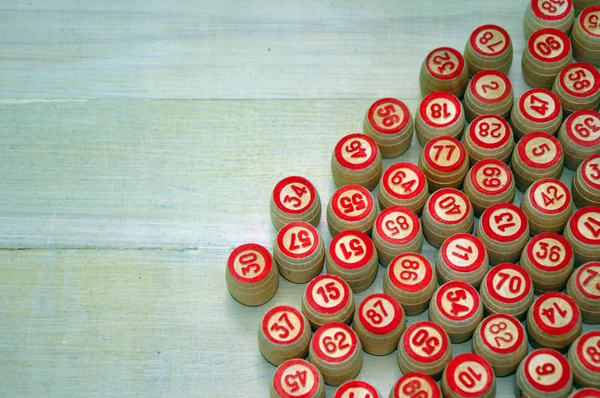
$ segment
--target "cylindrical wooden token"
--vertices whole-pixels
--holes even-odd
[[[428,182],[429,191],[432,192],[441,188],[452,188],[461,189],[464,178],[469,168],[469,161],[466,155],[466,151],[460,141],[452,137],[442,136],[433,139],[426,144],[424,149],[419,158],[418,165],[423,172]]]
[[[337,143],[332,155],[331,164],[333,180],[338,187],[353,184],[362,186],[371,191],[376,185],[381,176],[382,170],[382,164],[381,155],[378,147],[373,139],[365,134],[355,133],[344,136]]]
[[[596,110],[600,104],[600,73],[592,66],[588,64],[579,62],[566,66],[561,72],[555,80],[553,86],[553,91],[558,97],[565,115],[568,115],[579,110]]]
[[[340,322],[348,324],[351,322],[355,308],[354,299],[352,291],[346,282],[338,276],[325,274],[314,278],[307,286],[303,294],[301,308],[303,313],[310,323],[313,330],[319,328],[325,324],[333,322]]]
[[[531,344],[535,347],[541,347],[554,349],[565,353],[569,347],[577,337],[581,334],[582,326],[580,311],[572,298],[565,294],[557,292],[549,292],[540,296],[531,307],[528,312],[526,325],[528,334]]]
[[[575,302],[580,310],[584,324],[600,324],[600,261],[596,261],[587,263],[577,269],[571,276],[567,284],[566,292]]]
[[[476,397],[487,398],[495,397],[496,389],[496,383],[493,370],[489,363],[479,355],[471,353],[463,353],[452,359],[448,366],[444,371],[441,384],[444,397],[451,398],[457,398]]]
[[[478,289],[488,269],[489,262],[485,248],[482,242],[476,237],[467,233],[459,233],[451,236],[444,241],[436,257],[436,270],[439,282],[444,283],[451,281],[463,281]]]
[[[429,311],[429,320],[438,324],[447,332],[452,343],[460,343],[470,339],[477,325],[481,322],[483,315],[483,308],[478,292],[470,285],[461,281],[453,281],[444,284],[435,292],[431,300]]]
[[[411,372],[405,374],[399,379],[390,392],[389,398],[441,398],[441,393],[437,384],[430,376],[420,372]]]
[[[519,364],[525,357],[528,351],[528,340],[522,325],[515,317],[505,314],[495,314],[484,319],[478,326],[473,335],[472,349],[473,353],[481,356],[489,363],[494,371],[496,377],[501,377],[509,375],[515,372]]]
[[[271,299],[277,291],[279,280],[279,275],[276,264],[273,263],[272,258],[267,249],[258,244],[248,243],[240,246],[233,250],[228,259],[226,271],[226,285],[231,295],[239,302],[248,306],[259,306],[265,303]]]
[[[565,166],[574,171],[587,157],[600,153],[600,114],[592,110],[582,110],[574,113],[565,119],[558,134],[559,141],[563,149],[565,161]]]
[[[277,366],[288,360],[295,358],[306,358],[311,337],[311,329],[308,321],[300,311],[293,307],[285,305],[281,305],[271,308],[264,316],[258,331],[258,343],[259,349],[264,358],[275,366]]]
[[[329,250],[326,255],[326,269],[328,274],[339,276],[346,281],[354,293],[358,293],[367,289],[373,282],[377,276],[378,268],[378,256],[372,241],[367,235],[359,231],[349,230],[337,235],[330,243]]]
[[[507,76],[501,72],[494,70],[485,70],[477,73],[471,80],[466,91],[464,102],[465,117],[470,121],[479,116],[490,114],[497,115],[504,118],[508,117],[513,105],[514,96],[511,83]]]
[[[493,265],[504,262],[508,262],[515,263],[519,258],[522,250],[529,238],[529,230],[527,218],[521,209],[514,205],[509,203],[499,203],[492,206],[485,210],[480,219],[476,229],[476,235],[482,242],[486,248],[490,264]]]
[[[575,261],[575,265],[578,266],[591,261],[597,261],[600,257],[600,207],[589,206],[577,210],[572,216],[566,226],[563,235],[570,244],[573,250]]]
[[[319,223],[321,214],[321,203],[318,193],[312,183],[303,177],[297,176],[291,176],[285,178],[278,182],[273,191],[270,203],[270,210],[271,220],[276,229],[280,229],[286,224],[293,221],[301,221],[306,222],[316,227]]]
[[[515,383],[515,396],[520,397],[542,398],[551,397],[566,397],[571,392],[573,379],[572,378],[571,368],[566,358],[555,350],[545,348],[532,351],[519,366],[516,374]]]
[[[465,47],[464,56],[470,76],[484,70],[497,70],[507,75],[512,64],[513,54],[513,49],[511,40],[509,35],[502,27],[495,25],[487,24],[479,27],[473,31]]]
[[[420,71],[419,81],[422,96],[426,96],[433,92],[447,92],[461,99],[462,99],[468,80],[468,73],[463,56],[457,50],[447,47],[441,47],[433,50],[426,57]]]
[[[514,148],[514,143],[512,130],[506,120],[496,115],[484,115],[478,117],[470,123],[463,138],[463,144],[469,157],[471,166],[477,162],[484,159],[496,159],[508,163]]]
[[[572,0],[531,0],[526,9],[524,20],[524,28],[525,36],[529,38],[533,33],[543,28],[555,28],[568,35],[573,25],[574,17],[574,10]]]
[[[356,377],[362,367],[363,357],[361,344],[355,332],[347,325],[343,323],[335,322],[323,326],[316,331],[312,338],[309,350],[309,361],[322,373],[326,385],[337,386]]]
[[[520,98],[517,105],[512,108],[510,123],[513,131],[514,136],[517,141],[529,134],[540,131],[545,132],[551,135],[556,135],[562,123],[562,109],[559,101],[555,94],[548,90],[541,88],[534,88],[524,93]]]
[[[521,255],[520,262],[521,267],[530,275],[536,293],[540,294],[551,291],[562,291],[573,271],[574,265],[574,261],[572,249],[570,245],[563,236],[553,232],[544,232],[533,237],[527,244]]]
[[[434,247],[439,248],[444,241],[450,236],[457,233],[471,233],[473,230],[474,219],[472,207],[468,198],[464,193],[453,188],[443,188],[433,193],[429,198],[426,204],[422,217],[423,233],[428,242]]]
[[[600,67],[600,5],[596,4],[584,9],[575,23],[571,37],[573,48],[573,52],[574,56],[578,61],[588,63],[596,67]]]
[[[406,329],[406,318],[400,305],[396,299],[386,294],[377,293],[368,296],[362,301],[354,315],[353,326],[352,326],[360,340],[364,351],[374,355],[386,355],[396,350],[399,341],[402,334]]]
[[[562,181],[552,178],[544,178],[537,181],[527,189],[522,198],[520,206],[527,217],[529,221],[530,234],[533,235],[544,232],[554,232],[561,233],[565,225],[573,212],[573,205],[570,192],[566,185]]]
[[[600,208],[600,153],[589,157],[579,166],[573,176],[572,187],[573,200],[578,207],[595,206]]]
[[[398,365],[403,373],[416,372],[422,373],[436,380],[440,378],[444,369],[448,364],[452,357],[452,348],[448,335],[440,326],[435,323],[427,321],[419,321],[409,326],[399,342],[398,349]]]
[[[406,315],[411,316],[419,314],[426,310],[429,304],[431,298],[437,288],[437,279],[429,262],[424,256],[416,253],[406,253],[398,256],[391,262],[384,277],[383,286],[384,292],[395,298],[402,306]]]
[[[357,230],[370,235],[377,213],[377,207],[371,193],[365,188],[359,185],[347,185],[338,189],[332,197],[328,205],[327,212],[327,220],[330,233],[333,238],[342,231],[351,230]]]
[[[383,98],[376,101],[368,110],[363,123],[363,132],[374,140],[379,147],[382,158],[391,158],[398,157],[407,150],[411,143],[414,129],[413,119],[406,105],[400,100],[393,98]]]
[[[285,225],[278,233],[273,252],[273,257],[277,265],[280,274],[286,279],[295,283],[306,283],[321,273],[323,267],[325,256],[325,252],[323,240],[313,226],[307,223],[301,222],[292,222]]]
[[[380,263],[385,267],[397,256],[404,253],[420,252],[423,244],[423,236],[419,219],[413,211],[407,208],[399,206],[394,206],[386,209],[379,213],[375,223],[372,239],[377,250]]]
[[[325,398],[325,384],[322,376],[315,366],[308,362],[302,359],[292,359],[281,364],[275,372],[270,388],[270,398]]]
[[[435,92],[426,96],[421,102],[419,107],[419,111],[416,117],[415,128],[417,138],[420,144],[424,146],[431,140],[436,137],[445,136],[460,138],[462,135],[465,123],[465,117],[463,108],[460,102],[454,95],[444,92]]]
[[[572,393],[568,398],[600,398],[600,389],[586,388],[584,388]]]
[[[524,319],[526,314],[534,299],[534,292],[530,277],[524,269],[514,264],[508,263],[504,263],[494,267],[488,272],[483,281],[480,288],[480,294],[484,309],[486,314],[496,314],[501,313],[511,315],[520,320]]]
[[[376,389],[371,385],[363,381],[356,380],[352,380],[345,383],[338,388],[335,393],[334,398],[380,398],[380,396]]]
[[[590,387],[600,389],[600,330],[594,330],[586,333],[580,336],[572,345],[568,353],[568,358],[573,372],[574,380],[574,384],[579,387]]]
[[[557,139],[549,134],[542,132],[536,132],[529,134],[518,143],[512,155],[511,169],[515,178],[516,187],[523,192],[534,182],[542,178],[554,178],[558,179],[562,174],[564,158],[561,146]]]
[[[565,67],[571,63],[572,59],[572,48],[568,36],[564,33],[556,29],[551,28],[547,28],[536,31],[529,39],[526,47],[523,53],[521,66],[523,76],[527,83],[532,87],[551,88],[556,78]]]
[[[503,202],[512,203],[514,199],[516,191],[513,175],[506,163],[495,159],[485,159],[478,162],[469,170],[465,179],[463,190],[473,206],[475,216],[480,217],[483,212],[489,207],[494,204]]]
[[[402,206],[406,207],[420,215],[423,208],[428,197],[429,190],[427,181],[423,173],[416,165],[406,162],[399,162],[392,165],[386,169],[378,186],[378,199],[380,208],[385,209],[392,206]]]

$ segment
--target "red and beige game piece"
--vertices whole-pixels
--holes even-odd
[[[334,237],[341,232],[348,230],[357,230],[370,235],[377,213],[377,207],[371,193],[365,188],[359,185],[347,185],[338,189],[332,197],[328,205],[327,212],[327,220],[330,233]]]
[[[413,211],[419,216],[423,208],[428,197],[429,191],[428,184],[424,174],[416,165],[406,162],[399,162],[392,165],[386,169],[378,186],[378,199],[380,208],[383,209],[393,206],[403,206]]]
[[[484,319],[478,326],[473,335],[472,349],[473,353],[479,355],[489,363],[494,371],[496,377],[501,377],[509,375],[515,372],[520,362],[524,359],[528,352],[528,340],[522,325],[515,317],[507,314],[495,314]]]
[[[494,70],[485,70],[477,73],[471,80],[466,91],[464,101],[464,109],[467,120],[471,121],[479,116],[492,114],[507,118],[509,115],[513,105],[514,96],[512,86],[510,81],[504,73]]]
[[[596,110],[600,104],[600,73],[592,66],[588,64],[579,62],[566,66],[561,72],[554,82],[553,91],[558,97],[562,107],[563,111],[566,115],[579,110]]]
[[[463,353],[452,359],[448,366],[444,371],[441,384],[444,397],[451,398],[457,398],[474,397],[487,398],[495,397],[496,387],[496,383],[494,373],[489,363],[479,355],[471,353]]]
[[[296,176],[291,176],[285,178],[278,182],[273,191],[270,203],[270,210],[271,220],[276,229],[280,229],[286,224],[293,221],[301,221],[306,222],[316,227],[319,223],[321,214],[321,204],[319,196],[313,184],[304,177]]]
[[[346,282],[338,276],[325,274],[314,278],[307,286],[303,294],[301,308],[303,313],[311,324],[312,329],[317,329],[328,323],[335,322],[350,323],[354,314],[355,307],[353,294],[352,291]]]
[[[522,250],[529,238],[529,230],[527,218],[521,209],[514,205],[509,203],[500,203],[490,206],[482,215],[476,229],[476,235],[482,242],[486,248],[489,260],[492,265],[504,262],[510,262],[515,263],[519,258]]]
[[[419,314],[427,309],[429,302],[437,287],[437,279],[429,262],[424,256],[416,253],[406,253],[398,256],[391,262],[384,277],[383,288],[384,292],[395,298],[402,306],[406,315],[411,316]]]
[[[386,267],[397,256],[404,253],[420,252],[423,244],[423,236],[420,223],[416,214],[411,210],[407,208],[399,206],[393,206],[382,211],[378,216],[376,220],[372,236],[373,242],[377,250],[380,263]]]
[[[420,144],[424,147],[431,139],[441,136],[448,136],[458,138],[462,135],[465,123],[465,116],[463,108],[460,101],[454,95],[444,92],[435,92],[426,96],[421,102],[419,107],[419,111],[416,117],[415,128],[417,138]]]
[[[487,24],[479,27],[473,31],[465,47],[464,56],[470,76],[484,70],[497,70],[507,75],[511,67],[513,56],[513,49],[511,40],[509,35],[502,27],[495,25]]]
[[[356,380],[352,380],[345,383],[338,388],[334,394],[334,398],[379,398],[380,396],[376,389],[371,385],[363,381]]]
[[[570,244],[573,250],[575,261],[575,265],[578,266],[591,261],[597,261],[600,257],[600,207],[589,206],[577,210],[572,216],[566,226],[563,235]]]
[[[516,140],[520,140],[525,136],[532,133],[541,131],[555,136],[562,123],[562,109],[559,101],[556,95],[552,92],[546,89],[540,88],[534,88],[524,93],[520,98],[517,105],[512,108],[510,123]]]
[[[398,348],[398,364],[401,370],[405,374],[412,372],[420,372],[436,380],[440,378],[444,369],[448,364],[452,357],[452,348],[448,335],[440,326],[435,323],[427,321],[419,321],[409,326],[399,343]]]
[[[600,388],[600,330],[594,330],[586,333],[580,336],[572,345],[568,353],[568,358],[573,372],[574,384],[579,387],[585,387]]]
[[[271,299],[277,291],[279,280],[279,275],[276,264],[273,263],[271,255],[266,248],[257,244],[249,243],[240,246],[233,250],[228,259],[226,271],[226,285],[231,295],[239,302],[248,306],[259,306],[265,303]]]
[[[355,332],[347,325],[343,323],[336,322],[326,324],[315,332],[312,338],[309,350],[309,361],[322,373],[326,385],[338,386],[347,381],[354,379],[361,369],[363,360],[363,356],[361,344]]]
[[[326,255],[326,269],[328,274],[339,276],[346,281],[354,293],[358,293],[367,289],[373,282],[377,276],[378,268],[378,256],[373,243],[367,235],[360,231],[348,230],[339,234],[331,241],[329,250]]]
[[[506,163],[495,159],[485,159],[476,163],[468,172],[465,179],[463,188],[464,192],[472,204],[475,216],[480,217],[483,212],[489,207],[494,204],[503,202],[512,203],[514,199],[516,191],[514,179],[512,173]]]
[[[461,281],[453,281],[444,284],[435,292],[431,300],[429,311],[429,320],[438,324],[447,332],[452,343],[460,343],[470,339],[477,325],[481,322],[483,315],[483,308],[478,292],[470,285]]]
[[[292,222],[285,225],[278,233],[273,252],[273,256],[280,274],[286,279],[295,283],[306,283],[321,273],[323,267],[325,256],[324,244],[322,239],[315,228],[310,224],[303,222]]]
[[[335,184],[339,187],[351,184],[360,185],[371,191],[376,185],[381,176],[382,170],[382,163],[380,150],[373,139],[364,134],[354,133],[345,136],[340,139],[336,145],[332,155],[331,164],[332,174]]]
[[[406,105],[400,100],[393,98],[383,98],[376,101],[369,109],[365,117],[363,127],[363,132],[374,140],[379,147],[382,158],[391,158],[398,157],[407,150],[411,143],[414,129],[414,124],[413,119]]]
[[[418,166],[423,172],[428,182],[430,193],[441,188],[454,188],[461,189],[464,178],[469,168],[469,163],[464,146],[455,138],[446,136],[442,136],[433,139],[426,144],[418,162]]]
[[[578,268],[571,276],[567,284],[566,292],[574,301],[580,310],[584,324],[600,324],[600,261],[593,261],[585,264]]]
[[[258,332],[258,343],[259,349],[264,358],[275,366],[277,366],[288,360],[296,358],[305,358],[308,353],[308,349],[312,334],[310,326],[308,321],[300,311],[293,307],[285,305],[279,305],[270,309],[264,316]]]
[[[462,99],[468,80],[468,73],[463,56],[457,50],[447,47],[441,47],[433,50],[428,54],[422,65],[419,78],[422,97],[434,92],[448,92],[461,99]]]
[[[551,291],[562,291],[573,271],[574,265],[574,261],[572,249],[570,245],[564,237],[554,232],[544,232],[533,237],[527,244],[521,255],[520,261],[520,265],[530,276],[536,293],[540,294]]]
[[[397,382],[390,392],[389,398],[441,398],[441,393],[437,384],[430,376],[420,372],[411,372],[403,375]]]
[[[536,87],[551,88],[556,78],[565,67],[571,63],[572,59],[572,48],[568,36],[564,33],[556,29],[551,28],[547,28],[536,31],[528,40],[527,45],[523,53],[521,66],[523,76],[527,83],[532,87]]]
[[[488,272],[483,281],[480,288],[480,295],[486,314],[496,314],[501,313],[511,315],[520,320],[524,319],[527,312],[534,300],[534,292],[530,277],[523,268],[511,263],[504,263],[494,267]]]
[[[600,389],[586,388],[584,388],[572,393],[568,398],[600,398]]]
[[[572,28],[574,17],[574,10],[572,0],[531,0],[526,10],[524,20],[524,28],[525,36],[529,38],[533,33],[543,28],[555,28],[563,32],[568,35]]]
[[[534,132],[524,137],[517,145],[512,155],[511,169],[518,189],[524,191],[532,184],[542,178],[554,178],[558,179],[562,174],[564,159],[563,152],[559,142],[556,138],[549,134],[542,132]]]
[[[434,247],[439,248],[448,237],[457,233],[471,233],[473,230],[474,219],[472,207],[466,195],[462,192],[453,188],[443,188],[433,193],[429,198],[424,209],[422,217],[423,233],[428,242]]]
[[[528,312],[526,325],[531,344],[535,347],[543,347],[565,352],[577,337],[581,334],[582,326],[580,311],[572,298],[565,294],[557,292],[548,292],[537,298],[531,307]]]
[[[436,257],[436,272],[440,283],[444,283],[452,281],[462,281],[467,283],[478,289],[488,269],[489,263],[486,251],[484,245],[478,238],[473,235],[465,233],[459,233],[451,236],[444,241]]]
[[[536,350],[530,353],[519,366],[516,374],[515,383],[515,396],[520,397],[542,398],[551,397],[566,397],[571,392],[573,379],[569,363],[565,357],[557,351],[545,348]]]
[[[520,206],[529,221],[530,234],[533,235],[544,232],[554,232],[561,233],[565,225],[573,212],[573,205],[570,192],[566,185],[562,181],[552,178],[543,178],[535,182],[527,189],[522,198]]]
[[[469,157],[471,166],[478,161],[485,159],[496,159],[508,163],[514,147],[514,143],[512,130],[506,120],[496,115],[484,115],[473,120],[466,130],[466,133],[463,138],[463,144]]]
[[[362,301],[354,315],[353,328],[360,340],[363,348],[363,350],[373,355],[386,355],[396,350],[399,341],[402,334],[406,329],[406,318],[400,305],[397,300],[386,294],[377,293],[368,296]]]
[[[275,372],[270,388],[270,398],[325,398],[325,384],[322,376],[315,366],[308,362],[302,359],[292,359],[281,364]]]
[[[593,206],[600,207],[600,153],[589,157],[579,166],[574,174],[572,182],[572,189],[573,199],[576,205],[579,207]]]
[[[600,114],[592,110],[582,110],[572,114],[564,121],[558,134],[559,141],[563,149],[565,161],[565,166],[574,171],[586,158],[600,153]]]
[[[600,67],[600,5],[596,4],[585,9],[579,16],[574,25],[571,37],[573,48],[573,54],[578,61],[588,63],[596,67]]]

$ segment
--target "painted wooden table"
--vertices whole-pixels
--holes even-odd
[[[0,7],[0,121],[0,279],[0,396],[13,397],[187,397],[266,397],[274,368],[261,357],[256,344],[258,321],[271,305],[287,303],[299,306],[303,287],[282,280],[275,298],[263,307],[247,308],[234,301],[225,288],[224,268],[228,254],[238,244],[251,241],[272,247],[276,232],[269,220],[269,194],[279,178],[300,173],[314,182],[325,204],[334,191],[329,162],[334,143],[344,134],[361,130],[363,116],[372,101],[381,96],[398,96],[414,112],[419,100],[418,71],[428,50],[446,44],[462,51],[470,31],[484,23],[502,24],[513,38],[515,54],[510,76],[517,97],[527,89],[519,69],[525,40],[521,26],[526,1],[308,1],[298,2],[98,1],[55,0],[5,3]],[[359,378],[373,383],[384,396],[401,374],[394,354],[382,357],[366,356]],[[498,396],[511,396],[513,376],[498,380]],[[416,140],[402,159],[415,162],[421,149]],[[382,290],[382,266],[374,285],[357,298]],[[470,341],[453,347],[455,353],[470,350]],[[423,252],[431,261],[436,251],[426,243]],[[323,215],[319,231],[330,241]],[[569,184],[573,173],[566,171],[561,179]],[[426,318],[426,312],[408,322]]]

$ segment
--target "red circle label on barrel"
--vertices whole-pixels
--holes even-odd
[[[273,193],[273,198],[276,205],[283,212],[294,214],[302,213],[311,207],[315,200],[316,196],[316,191],[313,185],[306,178],[298,176],[292,176],[282,179],[275,187]]]
[[[384,173],[382,179],[383,186],[388,193],[396,198],[403,199],[409,199],[415,197],[423,191],[426,179],[422,171],[414,164],[406,162],[401,162],[391,165]]]
[[[495,115],[483,115],[476,118],[469,126],[469,136],[472,142],[479,147],[486,149],[497,149],[503,147],[511,138],[509,124],[502,118]]]
[[[485,159],[476,163],[472,168],[470,174],[470,180],[473,186],[477,191],[486,195],[496,195],[504,192],[509,189],[513,181],[512,173],[508,167],[504,162],[494,159]]]
[[[537,390],[549,393],[557,391],[566,387],[571,377],[571,368],[566,358],[555,350],[547,349],[540,349],[529,354],[525,360],[524,367],[524,373],[527,381]]]
[[[457,356],[450,362],[446,370],[446,380],[448,385],[451,390],[459,394],[463,397],[479,397],[484,395],[491,388],[494,377],[493,371],[488,363],[478,355],[470,353],[465,353]]]
[[[593,188],[600,190],[600,154],[589,157],[585,160],[581,168],[582,178],[587,184]]]
[[[317,277],[310,281],[306,289],[306,298],[309,305],[316,310],[324,314],[333,314],[342,310],[348,303],[350,296],[350,290],[348,284],[338,276],[325,274]]]
[[[430,140],[426,145],[424,149],[423,155],[426,162],[438,171],[449,172],[456,170],[465,162],[466,154],[464,147],[458,140],[452,137],[442,136]]]
[[[600,372],[600,330],[596,330],[583,334],[582,337],[577,341],[576,352],[578,358],[586,368],[594,372]]]
[[[230,255],[228,259],[228,269],[231,275],[240,282],[247,283],[255,283],[260,281],[268,275],[272,267],[272,259],[267,249],[257,244],[245,244],[236,248]]]
[[[560,116],[561,112],[561,106],[559,101],[555,94],[548,90],[541,88],[536,88],[528,91],[522,95],[519,101],[519,107],[521,112],[525,118],[534,123],[546,123]]]
[[[592,110],[582,110],[574,113],[568,117],[565,126],[566,135],[573,140],[577,144],[586,147],[592,147],[600,144],[600,115],[596,112]]]
[[[440,398],[440,393],[439,388],[434,380],[430,376],[417,372],[410,372],[400,378],[394,387],[393,392],[393,398]]]
[[[372,127],[381,133],[392,134],[399,132],[406,127],[410,118],[409,110],[403,102],[394,98],[382,98],[375,102],[370,108],[368,112],[368,119]]]
[[[563,89],[570,95],[581,98],[585,98],[594,95],[600,90],[600,75],[597,69],[586,63],[579,63],[581,62],[571,64],[564,68],[559,75],[559,81]]]
[[[396,299],[386,294],[372,294],[364,299],[360,305],[358,311],[359,319],[361,323],[369,332],[381,335],[389,333],[398,327],[402,319],[402,309]]]
[[[562,153],[562,149],[557,139],[549,134],[542,132],[535,132],[526,135],[520,140],[517,146],[518,155],[523,162],[528,166],[532,168],[548,168],[556,164],[561,159]]]
[[[394,286],[405,291],[412,292],[416,292],[422,290],[430,284],[433,276],[433,270],[428,260],[422,255],[415,253],[404,253],[394,258],[388,267],[388,271],[390,279]]]
[[[373,199],[369,191],[364,187],[357,185],[347,185],[335,191],[332,201],[332,208],[336,216],[346,221],[358,221],[364,218],[372,212],[374,205]]]
[[[292,222],[285,225],[279,232],[277,238],[277,244],[282,253],[287,256],[293,258],[304,258],[313,254],[319,245],[319,237],[315,228],[310,224],[303,222]]]
[[[517,319],[512,316],[504,314],[494,314],[484,319],[479,330],[481,340],[486,347],[493,352],[501,355],[510,354],[518,350],[522,345],[524,341],[524,330],[522,325]]]
[[[459,100],[452,94],[445,92],[435,92],[426,96],[421,102],[419,110],[421,117],[424,121],[424,122],[433,127],[438,128],[446,127],[456,122],[462,113],[462,106]]]
[[[346,324],[335,322],[323,326],[318,329],[312,337],[311,344],[313,353],[322,360],[327,362],[334,363],[344,362],[356,352],[358,344],[358,340],[354,331]]]
[[[480,299],[476,290],[470,285],[464,282],[458,281],[453,281],[444,284],[439,289],[436,296],[436,305],[443,316],[449,319],[458,321],[471,318],[477,311],[480,306]]]
[[[545,178],[535,182],[531,187],[529,191],[529,199],[533,207],[539,211],[546,214],[556,214],[565,211],[571,203],[571,195],[569,190],[563,182],[559,180],[551,178]]]
[[[379,395],[373,386],[363,381],[356,380],[352,380],[345,383],[338,388],[335,393],[334,398],[378,398]]]
[[[477,73],[471,80],[469,86],[471,92],[475,98],[484,103],[489,104],[499,103],[507,99],[512,91],[512,86],[507,76],[501,72],[493,70],[485,70]]]
[[[590,262],[580,267],[576,272],[576,284],[579,291],[588,298],[594,300],[600,300],[600,262]]]
[[[335,236],[330,245],[330,254],[334,262],[339,266],[348,269],[355,269],[363,267],[373,258],[374,252],[374,246],[370,238],[363,232],[352,230],[347,230]]]
[[[589,206],[580,209],[574,213],[569,222],[569,225],[572,233],[576,239],[586,244],[600,244],[600,207]]]
[[[337,144],[335,148],[335,156],[339,164],[343,167],[354,170],[363,169],[374,163],[378,153],[378,148],[374,141],[369,137],[363,134],[357,133],[353,134],[350,134],[342,138]]]
[[[510,304],[519,302],[526,298],[531,292],[531,279],[524,269],[514,264],[505,263],[495,266],[487,275],[485,281],[489,295],[495,300],[499,302]]]
[[[277,368],[274,377],[274,389],[280,397],[309,398],[314,396],[319,386],[319,376],[315,367],[311,364],[301,359],[293,359],[285,362]]]
[[[430,52],[426,58],[425,63],[426,67],[430,74],[439,79],[449,80],[458,77],[462,72],[464,68],[464,58],[457,50],[447,47],[441,47]]]
[[[280,305],[273,308],[267,312],[263,318],[262,327],[263,333],[268,339],[274,343],[282,345],[288,345],[298,341],[304,330],[304,319],[301,313],[296,309],[290,306]]]
[[[571,53],[571,44],[566,34],[554,28],[546,28],[535,31],[527,42],[529,52],[531,55],[540,61],[548,63],[556,63],[568,57]]]
[[[442,258],[445,264],[455,271],[468,273],[476,270],[482,266],[486,254],[484,245],[478,238],[470,234],[464,234],[462,233],[453,235],[446,239],[443,243],[440,249]]]
[[[550,292],[542,295],[535,301],[532,308],[534,321],[539,328],[545,332],[552,335],[562,335],[569,332],[575,328],[579,320],[580,315],[579,310],[573,300],[565,294],[556,292]]]
[[[443,188],[438,190],[429,198],[428,205],[428,210],[433,219],[442,224],[451,225],[459,223],[466,219],[470,213],[471,205],[465,194],[458,190],[453,188]]]
[[[446,354],[449,347],[449,338],[443,329],[438,325],[429,321],[421,321],[415,323],[408,327],[402,338],[402,343],[406,353],[416,361],[424,363],[431,363],[440,360]]]
[[[414,212],[406,208],[398,206],[394,206],[386,209],[379,214],[375,223],[376,230],[380,237],[390,243],[395,244],[404,244],[411,241],[417,237],[420,230],[419,220]]]
[[[531,239],[527,246],[527,255],[532,265],[541,270],[549,272],[557,272],[563,269],[568,265],[572,258],[572,249],[570,245],[564,237],[556,233],[550,232],[546,232],[537,235]]]
[[[583,28],[585,32],[593,36],[600,37],[600,5],[596,5],[585,8],[579,17],[579,22]]]
[[[533,0],[531,3],[532,10],[537,17],[544,20],[559,20],[565,18],[571,12],[573,7],[572,0]]]
[[[496,241],[505,242],[509,242],[519,238],[526,232],[528,224],[527,218],[521,209],[512,204],[506,203],[499,203],[491,206],[485,210],[480,220],[481,226],[485,234]]]
[[[471,47],[478,53],[482,55],[491,57],[499,55],[505,52],[508,48],[510,44],[510,38],[507,32],[502,27],[495,25],[488,24],[479,27],[471,34],[470,39]]]

